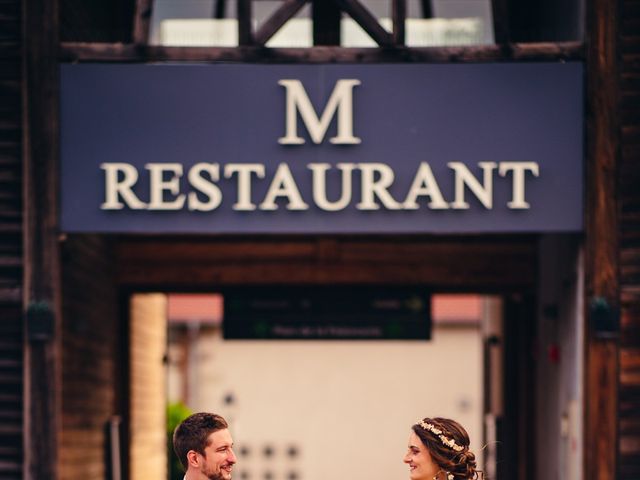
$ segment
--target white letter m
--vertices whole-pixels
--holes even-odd
[[[337,127],[337,136],[330,138],[331,144],[361,144],[361,139],[353,136],[353,114],[352,95],[353,87],[360,85],[361,81],[354,79],[348,79],[338,80],[324,110],[319,120],[302,84],[299,80],[287,79],[278,81],[278,84],[284,86],[286,90],[286,136],[278,139],[278,143],[285,145],[297,145],[304,144],[305,140],[297,135],[297,118],[296,111],[299,112],[312,140],[316,144],[320,144],[337,109],[338,112]]]

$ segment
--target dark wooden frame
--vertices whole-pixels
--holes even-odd
[[[60,59],[66,62],[151,62],[174,61],[274,63],[375,63],[390,62],[395,63],[418,62],[424,63],[582,60],[584,56],[584,45],[580,42],[510,44],[508,30],[508,12],[506,0],[494,0],[493,5],[493,16],[496,45],[457,47],[407,48],[405,41],[406,0],[390,0],[393,28],[391,34],[382,28],[377,20],[359,0],[324,0],[316,4],[311,0],[287,0],[254,32],[251,26],[252,6],[253,0],[238,0],[237,9],[239,46],[226,48],[218,47],[179,47],[151,46],[148,42],[152,4],[152,0],[136,0],[136,5],[133,26],[133,42],[129,44],[85,43],[65,43],[61,45]],[[266,44],[278,30],[302,8],[308,3],[313,3],[314,39],[315,46],[311,48],[266,48]],[[341,12],[348,14],[377,44],[380,48],[343,48],[338,46],[340,37],[338,20]]]
[[[499,479],[537,479],[535,458],[530,458],[535,455],[536,432],[535,384],[536,372],[536,360],[534,355],[536,336],[536,298],[532,293],[523,295],[512,295],[504,297],[504,352],[503,404],[504,410],[498,431],[499,453],[497,464],[497,475]],[[507,442],[508,438],[516,441]]]
[[[254,38],[257,45],[265,45],[270,38],[289,20],[293,17],[307,4],[307,0],[286,0],[283,4],[259,29],[255,34]]]
[[[618,479],[618,437],[619,339],[614,331],[604,336],[593,328],[590,303],[597,298],[605,299],[614,313],[618,308],[620,295],[619,251],[619,218],[617,172],[620,154],[619,147],[621,138],[618,111],[619,104],[617,39],[618,31],[618,0],[593,0],[588,3],[587,28],[588,40],[586,52],[587,66],[587,160],[585,225],[586,229],[585,260],[585,303],[584,307],[586,322],[584,396],[585,400],[584,419],[584,479],[589,480]]]
[[[37,305],[39,309],[45,308],[52,323],[49,331],[44,334],[30,331],[30,322],[26,321],[24,376],[25,392],[24,478],[57,478],[58,444],[58,433],[60,418],[61,352],[60,323],[61,319],[60,256],[57,232],[58,183],[55,179],[58,157],[58,63],[57,59],[58,31],[58,0],[25,0],[23,4],[24,32],[23,123],[24,233],[24,297],[25,317]]]
[[[60,46],[60,60],[64,62],[98,62],[139,63],[173,61],[270,63],[444,63],[530,61],[567,61],[584,59],[584,45],[579,42],[519,44],[438,48],[410,48],[406,47],[380,48],[345,48],[328,46],[308,48],[277,48],[251,47],[223,48],[144,46],[132,44],[111,44],[66,42]]]
[[[185,291],[239,284],[348,284],[425,284],[437,286],[439,291],[496,293],[515,292],[535,292],[537,239],[532,235],[434,236],[417,235],[317,236],[173,236],[151,237],[126,235],[119,237],[116,246],[117,275],[119,284],[129,289],[176,290]]]
[[[150,30],[150,24],[152,12],[153,0],[136,0],[135,5],[133,27],[132,37],[134,45],[144,45],[148,43],[148,41]]]

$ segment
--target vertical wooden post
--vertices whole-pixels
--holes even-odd
[[[393,0],[392,12],[393,24],[393,40],[395,45],[402,46],[405,44],[405,32],[406,10],[406,0]]]
[[[534,385],[535,381],[535,364],[532,345],[536,327],[535,321],[536,303],[535,298],[529,294],[521,295],[504,296],[503,320],[504,324],[503,355],[504,372],[503,395],[503,409],[498,440],[500,443],[497,470],[498,478],[529,480],[536,478],[535,425]]]
[[[429,18],[433,18],[433,15],[432,0],[421,0],[422,13],[422,17],[426,19]]]
[[[135,4],[133,26],[133,35],[132,33],[133,43],[139,45],[146,45],[149,43],[150,23],[152,14],[153,0],[136,0]]]
[[[252,0],[238,0],[237,7],[238,31],[238,38],[239,46],[248,46],[253,44],[252,21]]]
[[[226,0],[215,0],[214,5],[214,9],[213,18],[218,19],[224,19],[226,16]]]
[[[24,0],[23,5],[24,22],[23,39],[24,50],[23,119],[24,136],[23,140],[25,233],[24,248],[24,302],[26,307],[25,386],[25,479],[58,479],[57,462],[57,440],[60,412],[59,332],[60,308],[59,256],[57,237],[57,190],[58,172],[57,163],[58,141],[57,107],[58,97],[58,0]]]
[[[341,10],[335,1],[323,0],[313,0],[312,5],[313,41],[313,46],[339,46],[341,41],[340,30]]]
[[[587,3],[587,109],[587,174],[585,274],[586,316],[585,423],[585,445],[584,451],[585,479],[590,480],[614,480],[617,476],[619,361],[618,337],[615,330],[603,332],[595,323],[595,312],[591,307],[595,299],[600,299],[601,304],[608,305],[610,316],[614,317],[619,305],[619,269],[617,179],[619,128],[617,116],[618,93],[617,58],[617,0],[592,0]]]
[[[504,45],[510,42],[509,16],[508,13],[508,0],[494,0],[491,2],[492,6],[492,12],[494,35],[494,40],[497,45]]]

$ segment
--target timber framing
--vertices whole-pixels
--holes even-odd
[[[407,7],[405,0],[390,1],[393,31],[386,31],[375,16],[358,0],[334,0],[323,2],[313,2],[309,0],[286,0],[255,31],[252,27],[252,12],[253,0],[237,0],[238,47],[178,47],[149,45],[148,41],[152,8],[152,0],[136,0],[131,43],[95,43],[69,42],[61,44],[59,57],[62,62],[108,62],[131,63],[162,62],[225,62],[294,64],[299,63],[461,63],[527,61],[568,61],[585,59],[585,48],[583,42],[543,43],[510,43],[507,28],[507,8],[504,0],[494,2],[494,28],[496,32],[496,45],[453,47],[428,47],[412,48],[405,45],[405,26]],[[264,45],[307,4],[312,4],[313,16],[314,46],[310,48],[269,48]],[[341,13],[347,14],[378,44],[378,48],[340,48],[339,18]],[[431,12],[425,11],[425,16],[431,16]]]
[[[584,394],[585,398],[584,421],[584,479],[589,480],[612,480],[618,478],[618,441],[619,339],[616,331],[603,335],[594,328],[590,305],[597,300],[607,302],[612,316],[619,310],[619,216],[617,174],[619,158],[620,132],[618,113],[619,96],[617,80],[618,68],[617,42],[618,20],[618,1],[594,0],[588,3],[587,28],[587,120],[586,199],[585,220],[586,232],[585,255],[585,309],[586,325]]]
[[[406,6],[406,2],[394,2],[392,8],[393,36],[393,43],[398,46],[403,46],[405,43],[405,34]]]
[[[306,0],[287,0],[260,28],[255,35],[255,40],[258,45],[264,45],[284,24],[298,13],[306,4]]]
[[[378,45],[384,47],[389,47],[393,45],[393,36],[384,29],[373,15],[359,2],[355,0],[334,0],[343,11],[349,14]],[[393,3],[399,3],[397,0]]]
[[[193,237],[176,236],[150,237],[125,235],[118,237],[115,248],[115,260],[118,283],[123,287],[141,289],[174,288],[180,290],[189,290],[241,284],[304,284],[311,285],[334,284],[409,284],[436,285],[440,291],[515,292],[534,292],[536,283],[537,238],[530,235],[500,236],[495,235],[435,237],[429,236],[253,236]]]
[[[142,45],[146,44],[149,37],[151,16],[152,12],[152,0],[137,0],[135,9],[133,25],[133,32],[132,36],[134,44]]]
[[[271,48],[250,46],[222,48],[149,46],[130,44],[84,43],[68,42],[60,45],[60,60],[64,62],[99,62],[138,63],[172,61],[209,62],[284,63],[454,63],[528,61],[579,61],[585,59],[585,46],[580,42],[546,43],[532,43],[442,48],[438,47],[416,48],[397,46],[386,48],[346,48],[334,46],[318,46],[310,48]]]
[[[55,55],[58,38],[58,0],[28,0],[23,3],[24,27],[24,100],[23,105],[24,225],[24,250],[25,254],[24,299],[26,325],[25,360],[25,409],[26,413],[24,447],[24,479],[57,479],[58,443],[61,397],[60,361],[61,357],[60,334],[61,315],[60,262],[57,232],[58,219],[57,202],[58,194],[55,174],[58,170],[57,158],[58,142],[58,65]],[[35,316],[39,311],[46,328],[31,328],[43,326],[27,320]]]

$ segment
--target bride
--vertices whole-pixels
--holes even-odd
[[[463,427],[455,421],[444,418],[425,418],[418,423],[412,426],[412,431],[409,438],[408,449],[403,461],[409,466],[410,474],[410,480],[466,480],[478,478],[479,472],[476,468],[475,455],[469,449],[469,436]]]

